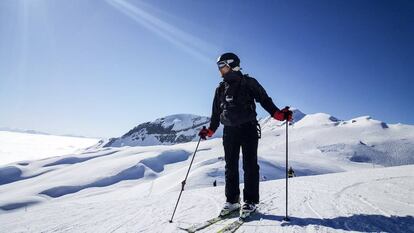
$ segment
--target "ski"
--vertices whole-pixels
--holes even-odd
[[[217,232],[218,233],[232,233],[236,231],[245,221],[245,219],[241,218],[238,219],[227,225]]]
[[[190,233],[194,233],[195,232],[206,228],[220,221],[227,219],[236,217],[239,215],[238,211],[235,211],[233,212],[223,216],[218,216],[205,221],[201,223],[198,223],[186,228],[184,227],[177,227],[180,229],[186,231]]]
[[[232,233],[236,231],[241,227],[246,220],[256,213],[257,213],[257,210],[253,212],[248,214],[249,215],[240,215],[240,217],[236,220],[232,222],[225,226],[216,233]]]

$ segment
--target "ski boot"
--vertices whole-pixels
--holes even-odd
[[[219,216],[225,216],[230,214],[234,212],[239,210],[240,208],[240,203],[237,202],[235,203],[226,202],[224,205],[223,209],[220,212]]]
[[[253,213],[255,212],[257,208],[255,204],[249,203],[244,203],[241,210],[240,217],[242,219],[244,219],[248,217]]]

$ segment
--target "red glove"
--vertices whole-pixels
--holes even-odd
[[[212,137],[214,133],[214,131],[209,128],[208,129],[205,127],[203,127],[200,131],[198,135],[203,139],[206,140],[207,138],[205,137],[209,136],[207,137]]]
[[[282,121],[286,120],[291,121],[293,120],[293,112],[289,110],[289,107],[285,107],[285,108],[281,110],[274,113],[273,118],[275,118],[277,120]]]

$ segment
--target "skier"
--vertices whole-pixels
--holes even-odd
[[[224,53],[217,59],[217,64],[223,80],[216,89],[212,108],[211,121],[209,127],[200,130],[199,135],[204,140],[207,136],[212,137],[221,122],[224,126],[223,135],[223,143],[225,155],[225,188],[226,202],[219,216],[227,215],[240,209],[240,204],[239,175],[238,164],[240,148],[241,146],[243,157],[244,182],[243,199],[244,203],[241,212],[241,216],[246,216],[255,211],[256,207],[255,205],[259,203],[259,166],[257,160],[258,141],[260,133],[260,127],[256,118],[257,115],[255,101],[260,103],[263,108],[274,118],[279,121],[292,120],[292,112],[287,107],[281,110],[275,105],[264,89],[257,80],[241,72],[239,57],[233,53]]]
[[[288,178],[292,178],[296,176],[294,171],[292,167],[290,165],[288,172]]]

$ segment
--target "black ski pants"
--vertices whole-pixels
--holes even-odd
[[[244,179],[243,202],[259,204],[259,167],[257,158],[258,140],[257,122],[249,122],[238,126],[224,126],[223,137],[223,143],[225,154],[225,189],[226,201],[232,203],[238,202],[240,194],[239,183],[239,161],[240,147],[242,151]]]

